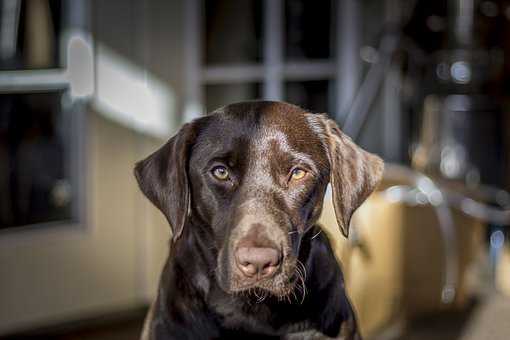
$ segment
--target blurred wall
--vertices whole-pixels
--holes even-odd
[[[105,113],[89,108],[87,115],[86,138],[86,219],[81,226],[62,226],[18,232],[0,237],[0,334],[22,329],[74,320],[135,307],[147,302],[156,291],[159,274],[168,249],[169,229],[161,214],[140,194],[132,174],[134,163],[156,149],[163,141],[139,133],[105,118]],[[174,91],[178,100],[174,111],[179,112],[182,89],[182,73],[183,1],[155,1],[114,0],[93,2],[92,24],[95,43],[106,46],[134,63],[162,81]],[[173,117],[175,127],[178,117]]]

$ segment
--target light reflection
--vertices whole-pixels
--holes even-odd
[[[175,117],[175,95],[169,87],[144,69],[124,58],[102,44],[98,44],[96,58],[96,90],[93,100],[93,104],[100,114],[104,115],[111,119],[138,131],[158,137],[168,137],[171,131],[171,117]]]

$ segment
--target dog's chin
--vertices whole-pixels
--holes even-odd
[[[296,280],[292,280],[287,278],[281,278],[277,276],[271,279],[257,281],[255,282],[246,282],[242,280],[234,280],[229,290],[229,294],[252,297],[258,300],[262,300],[269,297],[274,297],[279,299],[283,299],[291,295],[296,287]]]
[[[288,273],[282,272],[271,278],[267,279],[248,281],[234,274],[228,284],[220,284],[220,286],[228,294],[239,296],[243,296],[254,299],[260,302],[268,298],[275,298],[279,300],[291,301],[296,300],[297,302],[302,301],[306,292],[304,278],[297,273],[298,272],[294,270]]]

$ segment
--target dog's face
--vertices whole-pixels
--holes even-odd
[[[354,211],[371,192],[379,180],[382,172],[382,160],[357,147],[339,131],[335,123],[324,116],[308,113],[293,105],[273,102],[246,102],[227,106],[187,125],[162,148],[137,165],[135,172],[141,188],[153,203],[163,211],[173,228],[176,242],[186,226],[204,229],[205,234],[211,235],[210,246],[217,253],[215,277],[220,287],[230,293],[253,291],[283,297],[292,292],[300,274],[298,259],[301,237],[317,220],[321,211],[324,192],[328,182],[332,183],[337,218],[342,231],[347,235],[350,217]]]
[[[215,246],[218,251],[217,279],[223,289],[230,292],[237,292],[252,288],[259,288],[279,296],[287,295],[294,283],[299,236],[316,221],[320,213],[325,188],[329,180],[329,165],[328,158],[320,139],[307,124],[306,117],[302,112],[277,105],[253,108],[249,105],[236,105],[225,108],[209,117],[198,135],[192,150],[189,163],[189,174],[191,189],[192,213],[211,226],[215,236]]]

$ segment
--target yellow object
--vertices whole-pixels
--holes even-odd
[[[458,212],[453,212],[457,244],[459,251],[456,263],[458,269],[456,295],[452,303],[446,304],[442,302],[441,297],[444,281],[445,262],[443,242],[438,223],[433,207],[429,205],[411,206],[404,203],[393,203],[388,201],[382,191],[377,191],[367,200],[354,215],[349,240],[343,237],[337,225],[330,196],[326,195],[323,214],[320,221],[331,242],[344,273],[347,291],[357,313],[359,325],[365,338],[376,335],[396,325],[405,325],[406,321],[418,316],[445,309],[462,307],[470,294],[465,278],[468,266],[481,246],[482,227],[477,222]],[[380,186],[383,190],[389,183],[384,183]]]

